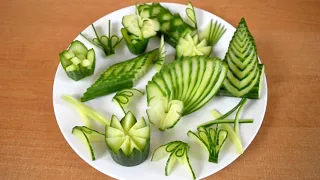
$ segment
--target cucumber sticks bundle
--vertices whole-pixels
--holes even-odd
[[[227,62],[229,69],[227,76],[223,84],[223,88],[219,91],[218,95],[228,96],[243,97],[255,99],[259,99],[260,95],[263,78],[264,70],[264,64],[259,64],[257,50],[254,39],[249,30],[247,26],[246,22],[244,18],[242,18],[235,32],[229,45],[228,51],[225,57],[224,61]]]
[[[99,36],[97,31],[94,25],[92,24],[91,23],[92,28],[94,31],[96,38],[92,38],[94,39],[92,41],[83,34],[81,33],[79,34],[90,42],[98,47],[103,50],[104,54],[107,56],[111,55],[115,53],[115,49],[117,45],[121,42],[122,38],[120,39],[118,36],[114,35],[111,36],[111,22],[109,19],[108,30],[108,36],[102,35],[104,36]]]
[[[113,65],[108,68],[105,72],[101,74],[97,81],[92,85],[87,90],[83,95],[81,99],[82,102],[86,101],[102,96],[125,89],[133,87],[135,82],[146,73],[153,62],[158,56],[158,48],[147,53],[141,55],[135,58],[119,63]]]
[[[183,37],[187,34],[190,33],[192,36],[196,34],[196,29],[191,26],[183,21],[183,20],[179,14],[172,14],[169,10],[162,6],[158,3],[152,3],[151,5],[149,4],[143,4],[138,6],[138,10],[141,15],[141,16],[146,17],[152,19],[156,19],[160,24],[160,29],[158,32],[159,36],[163,34],[164,36],[164,40],[169,44],[174,47],[177,45],[179,38]]]
[[[122,118],[120,122],[116,116],[112,117],[110,126],[106,126],[105,133],[105,140],[111,154],[111,156],[115,162],[121,165],[126,166],[135,166],[141,163],[147,159],[149,153],[150,145],[150,129],[147,125],[143,117],[137,121],[134,115],[130,111]]]
[[[147,100],[149,109],[147,109],[147,114],[150,122],[161,130],[172,128],[180,120],[181,116],[189,114],[199,109],[203,106],[210,100],[213,98],[220,88],[227,74],[227,65],[219,59],[205,56],[195,56],[191,57],[185,57],[178,59],[162,68],[148,83],[146,88],[147,94]]]
[[[59,54],[61,64],[66,73],[68,77],[76,81],[77,81],[93,74],[94,73],[95,65],[95,53],[94,49],[92,49],[88,50],[84,44],[77,40],[76,40],[71,43],[71,44],[68,50],[65,50]]]

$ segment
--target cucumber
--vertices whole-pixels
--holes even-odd
[[[84,126],[75,126],[72,130],[72,134],[74,135],[86,145],[90,153],[91,157],[91,158],[94,162],[95,158],[96,160],[93,148],[91,144],[91,142],[100,142],[104,140],[104,134],[101,133],[97,131]]]
[[[142,53],[146,50],[149,40],[149,38],[145,39],[139,39],[139,37],[132,35],[129,34],[126,28],[122,28],[121,31],[122,35],[124,38],[126,44],[128,48],[131,53],[137,55]]]
[[[186,14],[188,18],[188,19],[191,24],[193,28],[197,29],[197,24],[195,12],[194,8],[191,2],[189,2],[186,10]]]
[[[70,95],[63,95],[62,98],[63,99],[68,102],[75,107],[78,111],[85,125],[86,126],[90,128],[92,127],[91,121],[88,119],[92,119],[105,126],[109,126],[110,125],[110,121],[101,114],[95,110],[88,106],[82,103]]]
[[[111,66],[103,73],[100,76],[93,85],[91,85],[83,95],[81,99],[82,102],[90,100],[99,97],[121,90],[125,89],[129,89],[133,87],[135,82],[148,71],[151,64],[157,58],[158,54],[158,48],[149,52],[123,62],[118,63]]]
[[[127,108],[129,104],[133,99],[134,98],[138,96],[144,95],[145,94],[141,91],[137,89],[131,88],[133,89],[125,89],[117,92],[113,98],[112,101],[118,105],[119,105],[123,112],[126,113],[125,108]]]
[[[188,56],[205,55],[209,56],[211,52],[212,48],[212,46],[207,46],[207,44],[206,39],[203,39],[200,43],[199,40],[198,35],[194,35],[192,38],[190,34],[188,34],[185,36],[180,38],[176,47],[176,58],[178,58],[182,56]]]
[[[215,20],[214,24],[212,19],[209,24],[206,26],[204,30],[199,33],[199,39],[202,40],[206,39],[207,42],[209,46],[214,46],[219,40],[224,33],[225,33],[226,29],[225,27],[216,21]]]
[[[105,141],[109,150],[111,154],[112,159],[117,163],[123,166],[135,166],[140,164],[146,160],[148,156],[150,147],[150,128],[146,124],[144,117],[137,121],[135,117],[130,110],[125,115],[120,122],[114,115],[111,121],[110,126],[106,126],[105,131]]]
[[[76,81],[78,81],[88,76],[90,76],[94,73],[95,65],[95,54],[94,49],[92,49],[88,50],[85,45],[81,42],[77,40],[76,40],[71,43],[71,44],[68,50],[66,50],[62,51],[59,55],[61,64],[66,73],[68,77]]]
[[[258,99],[260,98],[260,94],[262,83],[262,79],[264,72],[264,66],[259,64],[257,50],[253,36],[251,34],[244,18],[242,18],[238,26],[236,31],[233,36],[228,49],[227,53],[224,60],[227,62],[229,69],[226,79],[224,80],[223,87],[219,95],[227,94],[236,97],[244,97]],[[230,93],[225,93],[227,91]]]
[[[165,59],[165,53],[166,53],[164,41],[164,36],[162,35],[160,39],[159,55],[159,58],[154,62],[155,66],[155,69],[158,71],[160,71],[164,63]]]
[[[164,158],[169,155],[169,157],[166,163],[165,170],[165,175],[168,176],[172,170],[176,162],[178,162],[182,164],[184,164],[188,171],[192,176],[193,179],[196,179],[196,177],[189,160],[188,153],[190,147],[187,143],[180,141],[173,141],[166,144],[159,146],[153,153],[151,161],[155,162],[160,160]]]
[[[149,121],[158,128],[161,130],[172,129],[182,116],[189,114],[199,109],[215,96],[222,84],[226,76],[228,68],[226,64],[219,59],[206,56],[194,56],[192,57],[183,57],[178,59],[162,68],[159,72],[154,75],[151,81],[149,81],[146,88],[148,107],[147,113]]]
[[[218,163],[218,160],[219,154],[223,146],[224,145],[228,135],[228,131],[222,129],[218,129],[218,125],[215,126],[217,127],[207,129],[202,127],[198,128],[198,132],[196,133],[193,132],[189,130],[187,134],[189,138],[190,138],[196,141],[200,144],[207,149],[209,156],[208,160],[209,162]]]
[[[140,14],[143,8],[143,11],[149,11],[149,13],[144,13],[146,14],[150,14],[148,18],[152,19],[156,19],[159,23],[159,30],[157,34],[159,36],[163,35],[164,37],[164,41],[165,41],[169,44],[174,47],[177,45],[179,38],[184,37],[188,32],[192,35],[196,35],[196,29],[185,22],[182,19],[179,14],[172,14],[169,10],[162,6],[158,3],[152,3],[151,5],[145,4],[139,5],[137,9],[139,9],[138,10]]]
[[[80,33],[80,35],[99,48],[104,51],[105,56],[107,56],[111,55],[115,53],[115,49],[117,45],[121,42],[123,38],[119,38],[119,37],[115,35],[111,35],[111,22],[109,19],[108,26],[108,36],[104,36],[106,35],[99,36],[98,32],[97,32],[95,27],[94,24],[91,24],[91,26],[94,31],[96,37],[91,40],[82,33]]]

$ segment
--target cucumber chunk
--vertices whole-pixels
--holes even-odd
[[[85,46],[84,44],[77,40],[76,40],[71,43],[71,44],[68,50],[66,50],[62,51],[59,55],[61,64],[65,71],[68,77],[76,81],[78,81],[88,76],[90,76],[94,73],[95,65],[95,53],[93,49],[88,50]],[[90,57],[90,61],[86,60]]]
[[[125,115],[120,122],[114,115],[111,121],[110,127],[106,126],[105,131],[105,141],[109,150],[111,154],[112,159],[117,163],[123,166],[135,166],[144,162],[147,158],[149,153],[150,145],[150,130],[145,121],[143,117],[137,121],[135,117],[129,110]]]
[[[188,56],[205,55],[209,56],[211,52],[212,48],[212,46],[207,45],[207,43],[206,39],[203,39],[200,43],[199,40],[198,35],[194,35],[193,38],[189,33],[185,36],[180,38],[176,47],[176,58],[178,58],[182,56]]]

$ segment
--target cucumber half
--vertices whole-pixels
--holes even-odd
[[[123,112],[126,113],[126,110],[125,110],[129,104],[135,97],[144,95],[145,94],[141,91],[137,89],[131,88],[133,89],[125,89],[117,92],[113,98],[112,101],[120,106]]]
[[[153,76],[152,80],[148,82],[146,89],[147,93],[148,110],[147,111],[149,121],[161,130],[169,129],[175,126],[175,125],[183,115],[189,114],[197,110],[203,106],[214,97],[222,85],[227,73],[227,65],[219,59],[205,56],[195,56],[191,57],[182,57],[165,66],[157,73]]]
[[[223,146],[224,145],[228,135],[227,131],[223,129],[218,129],[218,125],[217,124],[215,128],[209,128],[207,129],[202,127],[198,128],[198,132],[196,133],[189,131],[187,132],[188,137],[196,141],[206,148],[209,154],[208,162],[218,163],[219,152],[220,152]]]
[[[158,48],[147,53],[145,53],[132,59],[112,65],[103,73],[99,77],[94,84],[91,85],[83,95],[81,99],[82,102],[106,95],[120,90],[132,88],[135,82],[146,73],[153,62],[158,56]]]
[[[75,126],[72,130],[72,134],[74,135],[86,145],[90,153],[91,157],[94,162],[95,158],[96,160],[93,148],[91,143],[94,142],[102,142],[104,139],[105,135],[95,130],[89,128],[85,126]]]
[[[223,84],[223,88],[221,93],[218,93],[223,96],[226,89],[229,93],[227,94],[237,97],[260,98],[260,94],[262,83],[262,79],[264,72],[264,66],[259,64],[257,50],[254,39],[249,30],[244,18],[242,18],[233,36],[228,49],[227,53],[225,57],[225,62],[227,62],[229,69],[227,76]]]
[[[113,116],[111,120],[110,126],[106,126],[105,133],[105,140],[109,150],[110,150],[111,156],[115,162],[123,166],[135,166],[140,164],[146,160],[148,156],[150,147],[150,130],[149,126],[147,126],[145,121],[143,117],[137,121],[135,117],[129,110],[124,117],[119,121],[117,117]]]
[[[94,73],[95,65],[95,53],[94,49],[92,49],[88,50],[85,45],[81,42],[77,40],[76,40],[71,43],[69,49],[65,50],[59,54],[61,64],[66,73],[68,77],[76,81],[80,80],[88,76],[90,76]]]
[[[190,34],[188,34],[184,37],[182,37],[180,38],[176,47],[176,58],[178,58],[182,56],[189,56],[204,55],[209,56],[212,50],[212,46],[208,46],[207,43],[206,39],[203,39],[200,43],[198,36],[199,35],[194,35],[192,38]]]
[[[165,175],[168,176],[172,170],[176,162],[178,162],[184,165],[192,176],[193,179],[196,179],[196,177],[189,160],[188,153],[190,147],[187,143],[180,141],[173,141],[166,144],[159,146],[153,153],[151,161],[155,162],[160,160],[168,156],[170,156],[169,157],[166,163],[165,170]]]

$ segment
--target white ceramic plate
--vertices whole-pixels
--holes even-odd
[[[77,82],[72,80],[67,77],[61,65],[59,64],[54,81],[53,94],[53,102],[55,115],[59,126],[63,135],[74,151],[86,162],[98,170],[107,175],[117,179],[130,179],[145,180],[170,179],[174,180],[181,179],[192,179],[183,166],[177,166],[169,176],[164,176],[164,170],[166,159],[156,162],[150,161],[154,149],[161,145],[173,140],[181,140],[189,143],[190,147],[189,157],[197,178],[200,179],[211,175],[225,167],[239,157],[229,139],[220,153],[218,165],[207,161],[208,156],[206,151],[193,141],[189,140],[186,134],[188,130],[196,130],[197,125],[212,119],[209,113],[211,109],[215,108],[224,113],[236,105],[240,100],[239,98],[223,97],[215,97],[205,106],[196,112],[182,118],[174,128],[165,132],[160,132],[156,129],[152,127],[151,136],[151,147],[148,159],[143,163],[134,167],[124,167],[115,163],[108,152],[105,143],[94,144],[97,160],[91,162],[91,158],[85,146],[70,133],[73,127],[79,125],[83,125],[79,115],[71,105],[61,99],[61,95],[68,94],[80,98],[85,91],[99,76],[103,72],[112,64],[135,57],[128,50],[123,41],[116,50],[116,54],[105,59],[103,52],[95,47],[83,38],[79,36],[75,38],[80,40],[89,48],[94,48],[96,53],[96,67],[94,75]],[[242,117],[255,119],[253,124],[240,124],[241,137],[245,150],[255,137],[262,123],[266,109],[267,99],[267,87],[266,78],[264,78],[264,85],[262,91],[261,99],[248,101],[242,113]],[[235,30],[234,27],[222,19],[206,11],[195,8],[199,28],[202,29],[208,24],[211,19],[217,20],[227,28],[226,32],[215,46],[213,50],[217,57],[224,58],[226,52],[230,41]],[[135,13],[135,7],[133,6],[118,10],[103,17],[94,23],[100,33],[107,34],[108,20],[112,20],[112,32],[117,32],[120,37],[121,20],[124,15]],[[94,108],[109,118],[115,113],[119,118],[123,116],[121,109],[110,101],[115,93],[86,102],[86,104]],[[146,97],[143,97],[138,103],[132,111],[138,118],[142,116],[147,117],[145,112],[146,108]],[[179,13],[186,20],[185,12],[186,6],[184,5],[169,3],[160,3],[175,13]],[[147,82],[154,75],[156,71],[152,69],[137,83],[136,88],[144,90]],[[147,51],[151,50],[159,46],[159,42],[158,38],[153,38],[149,43]],[[175,51],[170,45],[166,44],[167,52],[167,59],[173,60]],[[82,32],[91,37],[94,35],[90,25]],[[97,124],[95,128],[104,133],[104,128]]]

